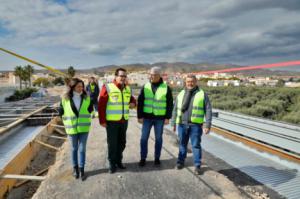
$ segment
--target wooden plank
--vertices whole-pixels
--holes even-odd
[[[51,113],[38,113],[34,115],[33,114],[33,118],[35,116],[59,116],[59,114],[55,112]]]
[[[1,113],[0,116],[2,117],[6,117],[11,118],[12,117],[16,118],[17,117],[26,116],[26,113],[15,114]]]
[[[55,131],[60,134],[63,135],[67,135],[65,132],[60,129],[55,128],[54,131]]]
[[[46,179],[46,176],[37,176],[25,175],[9,174],[4,174],[0,176],[0,179],[14,179],[29,180],[42,181]]]
[[[15,118],[0,118],[0,121],[15,120],[17,119]]]
[[[50,124],[50,126],[61,128],[65,129],[63,128],[66,128],[62,125]]]
[[[30,161],[34,156],[36,152],[40,146],[38,145],[33,145],[29,143],[26,146],[14,159],[7,164],[2,173],[2,174],[17,173],[22,173],[26,168]],[[14,185],[16,183],[16,179],[1,179],[0,182],[0,198],[2,198],[6,192],[10,190]]]
[[[37,117],[33,116],[29,118],[26,119],[29,120],[42,119],[52,119],[55,117]]]
[[[13,173],[14,174],[18,174],[23,173],[26,168],[30,163],[32,159],[36,154],[37,153],[41,146],[40,144],[32,142],[30,142],[24,147],[20,153],[13,158],[5,167],[1,172],[0,170],[0,175],[3,174],[9,174]],[[0,179],[0,198],[3,198],[4,194],[8,191],[11,190],[16,183],[18,181],[15,179]],[[36,137],[36,139],[39,138],[41,139],[41,135],[46,134],[50,134],[53,132],[53,128],[48,128],[48,124],[46,129],[46,127],[42,129],[40,133]],[[56,122],[56,118],[55,118],[50,122]],[[4,132],[5,132],[7,128],[2,128]],[[0,133],[1,135],[1,130]]]
[[[38,176],[46,172],[47,170],[48,172],[49,167],[46,168],[34,174],[34,176]],[[31,180],[26,179],[28,180],[26,180],[22,181],[16,184],[14,187],[18,187],[24,184],[25,184]]]
[[[35,140],[33,141],[47,147],[58,151],[60,149],[51,145],[38,140]]]
[[[47,135],[43,135],[43,136],[56,139],[67,140],[67,138],[58,136],[50,135],[51,136]]]
[[[0,129],[0,135],[13,128],[17,125],[21,123],[32,115],[36,114],[36,113],[40,112],[44,109],[48,107],[46,106],[42,106],[44,107],[39,108],[35,111],[21,117],[17,119],[18,120],[8,125],[4,128],[2,129],[4,130]]]

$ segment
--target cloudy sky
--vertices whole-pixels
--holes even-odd
[[[28,0],[24,1],[16,0],[0,0],[0,47],[10,50],[55,68],[65,68],[71,65],[77,68],[87,68],[115,64],[170,62],[183,62],[198,63],[202,62],[221,63],[231,63],[245,65],[252,65],[296,60],[300,60],[300,5],[299,0],[192,0],[185,1],[179,0],[117,0]],[[0,52],[0,70],[12,69],[17,65],[24,65],[28,63],[10,55]]]

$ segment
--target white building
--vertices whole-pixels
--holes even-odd
[[[207,82],[207,86],[212,87],[224,86],[224,81],[218,80],[210,80]]]
[[[238,80],[210,80],[207,82],[207,86],[213,87],[224,86],[240,86],[240,81]]]
[[[300,87],[300,82],[285,82],[285,86],[288,87]]]
[[[129,73],[127,79],[130,85],[131,84],[137,84],[138,86],[142,86],[148,82],[149,82],[149,75],[146,73]]]
[[[255,85],[260,86],[276,86],[276,85],[278,82],[278,80],[274,80],[269,77],[258,77],[260,78],[256,78],[250,79],[247,81],[255,83]]]

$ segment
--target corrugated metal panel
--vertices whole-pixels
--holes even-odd
[[[261,152],[253,152],[254,150],[240,144],[236,144],[233,142],[216,135],[212,133],[211,136],[203,136],[203,148],[210,153],[221,159],[225,161],[229,164],[245,173],[253,178],[258,181],[276,191],[280,194],[288,198],[294,199],[298,199],[300,195],[300,165],[293,164],[293,168],[287,166],[274,161],[272,159],[258,155]]]
[[[217,112],[224,115],[236,117],[243,118],[247,119],[247,121],[254,121],[271,125],[271,126],[275,126],[282,127],[286,129],[290,129],[295,130],[299,132],[300,132],[300,126],[298,125],[294,125],[292,124],[279,121],[268,120],[268,119],[251,116],[246,115],[238,113],[228,112],[229,111],[224,111],[217,109],[213,109],[214,112]]]
[[[267,133],[241,126],[222,121],[215,119],[214,118],[213,125],[215,126],[238,133],[245,136],[256,139],[281,148],[300,154],[300,151],[299,142],[292,140],[283,139],[283,138],[273,135],[267,134]]]
[[[278,123],[273,121],[265,120],[253,117],[236,114],[219,111],[219,117],[213,118],[212,125],[243,135],[269,144],[295,153],[300,155],[300,128],[297,126],[290,125],[283,123]]]
[[[282,124],[273,122],[272,124],[269,124],[262,121],[255,121],[251,120],[251,117],[246,118],[242,118],[242,117],[235,115],[237,116],[228,115],[223,113],[219,113],[219,116],[220,118],[234,121],[239,122],[239,123],[251,126],[265,130],[271,131],[273,132],[282,133],[285,135],[298,138],[299,140],[300,138],[300,129],[297,129],[296,125],[293,129],[290,125],[289,128],[281,126],[281,125]]]

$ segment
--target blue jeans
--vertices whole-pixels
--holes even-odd
[[[143,120],[142,133],[140,143],[141,152],[140,150],[141,155],[141,159],[145,159],[147,158],[148,148],[148,141],[150,133],[152,126],[154,126],[155,138],[155,159],[159,159],[160,158],[163,140],[162,135],[163,134],[164,120],[145,119]]]
[[[202,125],[196,124],[179,124],[177,128],[178,129],[179,145],[179,151],[177,163],[184,164],[185,159],[187,155],[187,147],[189,139],[190,137],[191,142],[193,155],[194,159],[194,163],[195,167],[200,167],[201,165],[202,152],[201,143],[202,129]]]
[[[88,135],[88,133],[78,133],[80,134],[70,135],[69,136],[72,147],[72,160],[73,166],[78,166],[78,148],[79,150],[79,158],[80,156],[79,162],[79,166],[80,168],[84,168],[86,156],[86,146]]]

